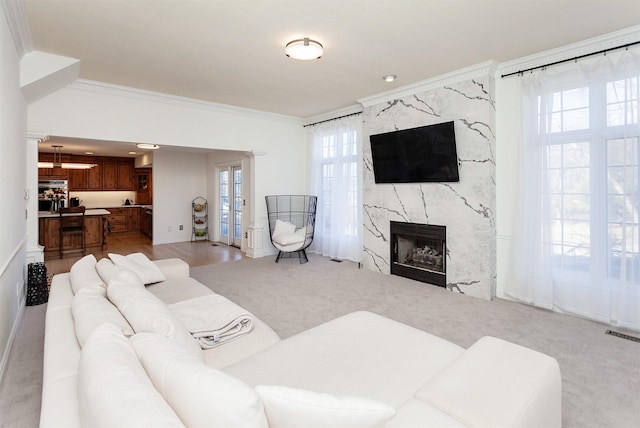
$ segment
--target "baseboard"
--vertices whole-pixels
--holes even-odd
[[[4,380],[4,378],[11,351],[24,316],[24,312],[26,307],[26,299],[21,299],[20,307],[18,311],[17,316],[13,324],[12,330],[4,350],[0,364],[0,385]]]

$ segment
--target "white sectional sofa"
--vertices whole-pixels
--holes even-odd
[[[202,349],[171,311],[171,304],[213,294],[208,288],[189,277],[189,265],[178,259],[155,261],[165,280],[140,287],[143,282],[124,267],[99,269],[88,255],[65,274],[54,275],[46,317],[41,427],[119,426],[258,427],[440,427],[482,426],[487,427],[561,427],[561,376],[556,360],[546,355],[493,337],[484,337],[467,349],[420,330],[368,312],[355,312],[282,340],[263,322],[255,318],[250,331],[211,349]],[[106,258],[97,264],[104,267],[110,263]]]

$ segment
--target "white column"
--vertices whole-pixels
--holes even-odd
[[[26,221],[27,236],[26,255],[27,263],[40,262],[44,262],[44,247],[39,244],[38,202],[38,169],[37,165],[38,159],[38,141],[45,135],[39,135],[32,133],[27,134],[26,149],[26,163],[25,167],[26,179],[25,199],[27,200]]]
[[[268,234],[268,224],[266,221],[266,216],[258,214],[265,211],[263,207],[265,206],[264,196],[264,192],[261,188],[260,183],[256,183],[257,169],[260,167],[259,162],[260,157],[266,155],[266,153],[260,152],[250,152],[249,157],[249,198],[251,205],[249,209],[248,217],[246,255],[249,257],[258,258],[265,256],[265,244],[271,245]]]

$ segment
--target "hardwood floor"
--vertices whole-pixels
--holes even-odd
[[[110,234],[108,238],[108,251],[92,252],[98,261],[109,253],[126,254],[137,252],[143,253],[152,260],[171,258],[179,258],[185,261],[192,267],[238,260],[246,257],[238,248],[210,241],[183,242],[167,244],[152,245],[150,239],[141,233],[137,232],[128,232],[124,233]],[[45,264],[48,274],[55,274],[69,271],[71,266],[83,256],[79,254],[76,256],[66,257],[62,259],[55,259],[45,260]]]

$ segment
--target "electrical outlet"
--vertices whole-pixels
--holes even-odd
[[[172,226],[168,226],[168,232],[172,232]]]
[[[179,230],[183,230],[183,225],[179,225]]]

